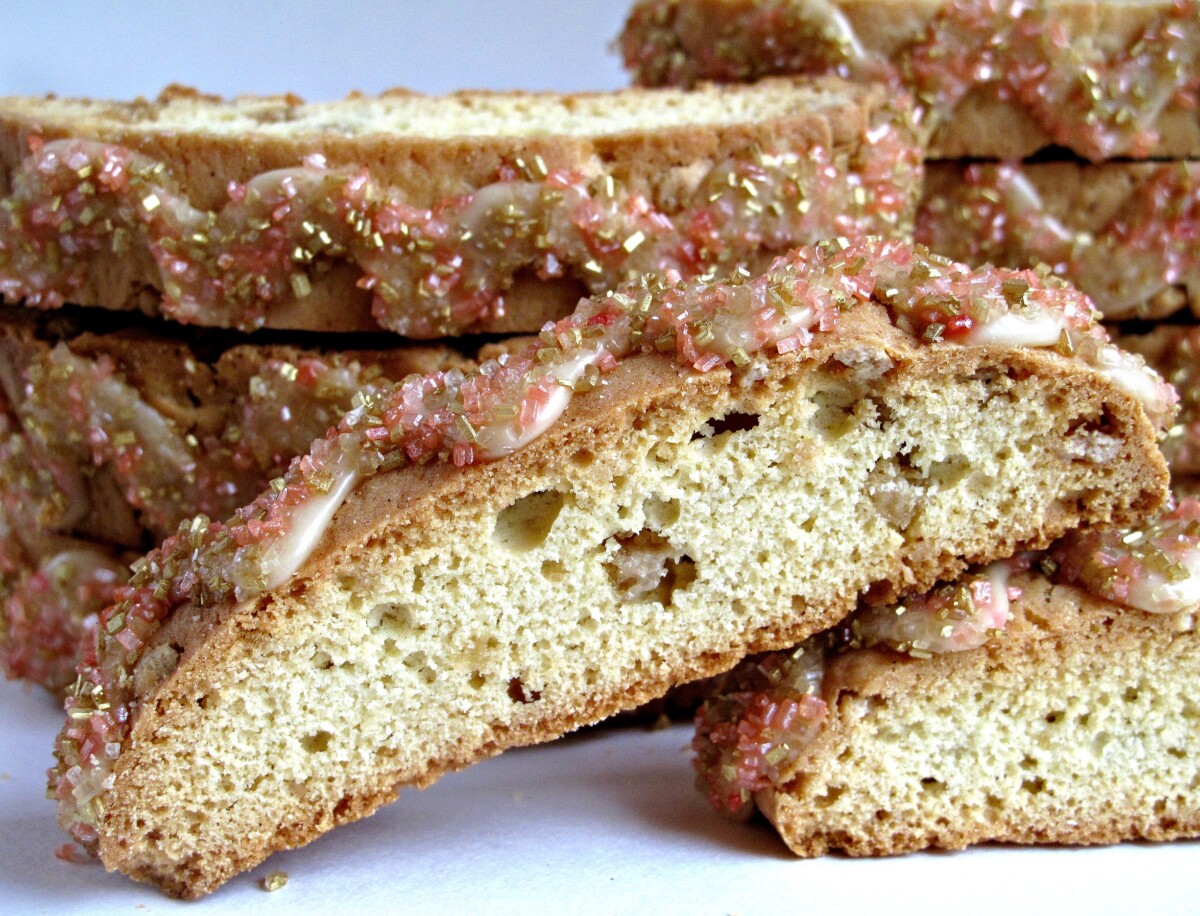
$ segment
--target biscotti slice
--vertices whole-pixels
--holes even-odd
[[[1200,835],[1200,637],[1194,620],[1200,597],[1200,502],[1190,498],[1160,518],[1134,529],[1079,532],[1043,556],[999,563],[897,606],[865,607],[832,632],[813,639],[797,650],[750,659],[729,675],[697,719],[698,786],[724,812],[746,816],[757,804],[797,856],[815,856],[838,850],[854,855],[893,855],[932,847],[954,849],[981,842],[1098,844],[1134,839],[1166,840]]]
[[[1193,0],[1134,0],[1125,3],[1088,0],[1036,0],[1027,4],[993,0],[637,0],[619,42],[627,66],[641,85],[691,85],[700,80],[742,81],[779,73],[837,74],[866,81],[881,81],[914,95],[931,131],[930,158],[1024,158],[1048,146],[1063,147],[1091,160],[1125,157],[1185,158],[1200,155],[1200,118],[1195,103],[1200,67],[1200,9]]]
[[[929,163],[915,237],[938,252],[969,263],[1021,267],[1045,264],[1087,293],[1108,320],[1157,319],[1185,308],[1200,312],[1200,163],[1113,163],[1043,162],[1020,164]]]
[[[114,309],[134,308],[199,325],[345,331],[385,328],[418,338],[477,331],[530,332],[568,313],[583,294],[609,291],[621,282],[649,272],[691,276],[765,263],[798,244],[863,234],[896,235],[907,231],[919,190],[920,152],[909,108],[885,89],[842,82],[775,80],[758,86],[571,95],[467,92],[437,98],[403,92],[308,105],[293,97],[218,99],[173,87],[154,101],[125,104],[51,98],[0,98],[0,295],[47,308],[65,301]]]
[[[112,601],[113,590],[127,579],[126,562],[145,552],[198,512],[223,518],[250,501],[361,398],[410,374],[470,366],[472,362],[451,349],[430,345],[333,352],[293,345],[240,343],[223,333],[195,334],[186,342],[145,329],[87,330],[58,313],[50,319],[9,307],[0,311],[0,667],[8,677],[22,677],[59,691],[72,682],[86,621]]]
[[[57,750],[60,823],[107,865],[186,897],[205,893],[273,851],[301,844],[443,774],[516,745],[540,742],[663,694],[670,686],[725,670],[748,653],[790,644],[845,617],[863,591],[884,595],[934,582],[1029,544],[1041,546],[1082,522],[1140,518],[1165,496],[1166,471],[1155,445],[1156,423],[1169,422],[1174,394],[1136,360],[1109,344],[1084,296],[1026,272],[974,272],[904,243],[873,240],[797,250],[758,278],[673,284],[651,281],[587,301],[525,352],[461,372],[412,380],[356,408],[273,488],[224,524],[196,518],[137,566],[130,590],[101,615],[96,655],[85,658]]]

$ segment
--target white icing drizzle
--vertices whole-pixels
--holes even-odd
[[[44,561],[38,569],[38,573],[56,584],[76,583],[91,579],[99,581],[116,582],[125,578],[127,574],[123,565],[99,550],[84,546],[77,546],[57,552]]]
[[[803,0],[793,7],[799,15],[819,29],[822,38],[839,49],[851,64],[862,65],[868,62],[869,56],[849,22],[837,6],[829,0]]]
[[[1125,604],[1150,613],[1167,614],[1190,612],[1200,608],[1200,550],[1189,549],[1176,558],[1176,562],[1186,569],[1188,575],[1184,578],[1173,581],[1160,572],[1148,569],[1144,577],[1136,579],[1131,583]]]
[[[315,492],[294,508],[287,532],[272,543],[263,559],[262,568],[265,575],[265,590],[271,590],[280,587],[292,578],[313,552],[331,522],[334,515],[359,480],[359,473],[354,468],[355,463],[344,454],[342,460],[331,471],[334,480],[325,492]]]
[[[1066,328],[1063,312],[1047,309],[1023,313],[1007,312],[994,316],[990,320],[977,324],[966,337],[966,343],[978,345],[994,344],[1011,347],[1051,347],[1057,343]]]
[[[1112,344],[1105,344],[1097,349],[1095,356],[1088,362],[1123,391],[1139,401],[1149,418],[1158,428],[1162,428],[1171,416],[1177,399],[1173,388],[1164,384],[1161,378],[1139,357],[1124,351]]]
[[[556,383],[544,402],[538,409],[532,422],[523,422],[519,416],[504,424],[496,424],[480,430],[476,442],[487,459],[492,460],[513,453],[540,436],[560,418],[570,404],[574,391],[574,385],[581,379],[588,367],[596,364],[607,350],[603,345],[578,353],[554,366],[548,374],[555,379]]]

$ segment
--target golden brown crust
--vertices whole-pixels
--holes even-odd
[[[508,747],[542,741],[660,695],[671,685],[718,673],[752,652],[789,645],[845,616],[860,591],[919,588],[1027,544],[1043,545],[1081,521],[1133,520],[1164,497],[1166,476],[1150,425],[1135,402],[1071,360],[1041,351],[916,345],[872,305],[850,312],[842,331],[808,354],[774,360],[765,380],[731,384],[727,371],[682,376],[665,358],[640,357],[618,367],[599,390],[575,399],[563,420],[523,450],[497,462],[463,469],[428,464],[367,480],[342,507],[317,552],[290,584],[240,607],[182,608],[165,622],[149,651],[180,658],[176,668],[147,680],[101,823],[101,854],[106,866],[160,884],[178,896],[199,896],[276,850],[295,846],[392,799],[400,786],[419,786]],[[741,411],[761,416],[754,431],[732,434],[709,460],[735,461],[754,492],[782,472],[799,506],[808,487],[828,486],[810,523],[822,532],[833,499],[869,497],[813,461],[822,448],[853,450],[965,392],[1023,407],[1040,397],[1049,430],[1017,439],[996,473],[1012,474],[1026,453],[1037,453],[1038,474],[980,510],[994,519],[936,515],[960,510],[949,479],[931,465],[925,518],[886,522],[886,547],[860,540],[856,562],[827,543],[815,549],[760,539],[757,559],[727,553],[750,548],[728,532],[734,497],[728,481],[708,485],[725,509],[692,528],[688,505],[678,506],[672,536],[686,537],[697,579],[622,627],[605,615],[642,613],[637,604],[596,605],[592,623],[573,621],[587,606],[578,581],[604,589],[603,552],[553,538],[521,554],[498,554],[493,532],[506,508],[533,493],[572,493],[553,525],[600,525],[644,476],[692,465],[690,434],[709,419]],[[342,676],[355,697],[304,699],[316,709],[371,709],[366,696],[386,680],[415,675],[421,715],[401,714],[399,697],[376,701],[388,710],[388,734],[340,764],[308,764],[287,733],[315,729],[317,753],[333,755],[343,739],[363,740],[367,727],[294,725],[290,685],[282,671],[316,651],[321,664],[304,668],[305,684]],[[360,640],[319,642],[341,625],[343,605],[368,592],[389,599],[371,611],[369,598],[352,619],[380,614],[403,663],[386,676]],[[272,766],[251,794],[243,794],[243,758],[217,736],[228,706],[261,702],[263,744],[248,758]],[[1076,421],[1105,424],[1123,443],[1119,458],[1104,466],[1087,466],[1043,445],[1065,435]],[[536,599],[503,592],[470,563],[502,555],[510,577],[523,561],[553,585],[519,579]],[[795,415],[808,416],[833,443],[781,438],[789,453],[767,461],[767,430]],[[867,353],[887,354],[896,367],[870,387],[855,386],[847,368]],[[780,591],[779,553],[797,552],[822,570],[788,570],[790,576],[815,576],[809,591]],[[959,435],[978,434],[981,414],[972,414],[971,431],[937,433],[924,428],[906,463]],[[777,502],[773,517],[755,507],[762,531],[802,524]],[[186,783],[216,773],[219,766],[229,804]],[[734,537],[714,567],[701,537]],[[810,397],[849,390],[850,402],[817,410]],[[703,591],[705,578],[731,575],[735,564],[742,584]],[[178,742],[188,745],[188,777],[181,777]],[[457,702],[484,705],[472,716],[452,711]],[[417,563],[419,587],[401,570]],[[422,618],[423,600],[442,610]],[[531,625],[550,645],[524,633]]]
[[[930,24],[947,5],[946,0],[784,0],[643,0],[635,5],[622,40],[628,64],[640,84],[688,84],[700,79],[743,79],[794,71],[802,60],[807,72],[822,72],[829,45],[818,36],[827,8],[838,11],[868,56],[894,61],[906,47],[925,37]],[[1057,142],[1019,101],[1000,99],[995,91],[975,90],[941,117],[928,146],[930,159],[984,158],[1021,160]],[[1172,6],[1167,0],[1110,4],[1101,0],[1045,0],[1065,44],[1074,43],[1086,53],[1096,49],[1115,57],[1123,51]],[[1144,155],[1164,159],[1200,156],[1200,117],[1185,105],[1168,105],[1153,125],[1160,138]],[[1151,94],[1157,87],[1149,80],[1138,87]],[[1194,62],[1182,65],[1194,73]]]
[[[1152,615],[1120,607],[1069,586],[1053,585],[1035,572],[1011,580],[1021,591],[1010,626],[981,649],[915,660],[882,650],[863,650],[840,657],[828,670],[831,719],[787,785],[758,793],[757,802],[797,856],[817,856],[837,849],[851,855],[895,855],[927,848],[958,849],[980,842],[1106,844],[1133,839],[1168,840],[1200,834],[1200,802],[1195,775],[1200,749],[1196,741],[1194,672],[1200,661],[1200,641],[1191,615]]]
[[[436,98],[398,92],[378,98],[352,97],[337,103],[306,103],[295,97],[245,97],[226,101],[172,86],[154,101],[120,102],[0,97],[0,196],[10,193],[13,173],[29,152],[30,139],[89,138],[127,147],[162,163],[198,208],[216,209],[228,202],[229,182],[244,182],[269,171],[299,166],[308,154],[321,153],[331,169],[368,167],[374,181],[421,209],[494,183],[504,167],[541,157],[548,169],[612,177],[632,193],[644,195],[669,214],[681,208],[704,173],[729,158],[757,150],[822,148],[840,153],[860,150],[872,121],[895,104],[884,89],[840,82],[780,79],[749,88],[711,87],[697,94],[650,90],[573,94],[464,92]],[[362,272],[340,265],[311,279],[312,291],[299,300],[292,296],[271,302],[264,327],[316,331],[378,331],[369,293],[356,285]],[[79,304],[160,313],[157,267],[144,255],[89,261],[87,283],[72,300]],[[468,327],[466,332],[527,333],[569,313],[585,290],[575,282],[520,277],[505,297],[506,311]],[[675,116],[674,110],[695,110],[693,123]],[[577,118],[597,125],[591,130],[572,125]]]

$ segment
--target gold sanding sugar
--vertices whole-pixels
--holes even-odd
[[[288,879],[288,875],[283,872],[276,871],[269,874],[261,880],[261,885],[264,891],[273,892],[279,890],[287,884]]]

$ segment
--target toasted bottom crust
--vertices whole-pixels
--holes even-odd
[[[399,786],[426,786],[443,774],[510,747],[546,740],[662,694],[672,685],[723,671],[748,653],[789,645],[842,619],[862,591],[921,588],[1029,542],[1043,545],[1080,522],[1137,517],[1165,496],[1165,471],[1141,408],[1095,373],[1048,351],[914,345],[872,305],[849,312],[842,331],[809,353],[773,360],[763,373],[732,379],[723,369],[695,377],[655,357],[636,358],[614,370],[603,389],[576,399],[562,420],[523,450],[495,463],[462,469],[431,465],[370,479],[342,506],[318,552],[290,584],[243,606],[182,607],[168,619],[144,655],[162,669],[134,672],[140,701],[98,826],[104,864],[187,897],[202,895],[276,850],[299,845],[394,798]],[[1103,430],[1117,448],[1102,462],[1073,446]]]
[[[1200,697],[1195,678],[1200,669],[1200,638],[1193,615],[1156,616],[1122,608],[1032,574],[1012,580],[1023,589],[1011,626],[981,649],[917,660],[876,649],[848,654],[828,671],[835,685],[830,720],[787,784],[757,793],[756,801],[797,856],[818,856],[837,849],[853,856],[895,855],[928,848],[959,849],[980,842],[1105,844],[1134,839],[1167,840],[1200,835]]]

